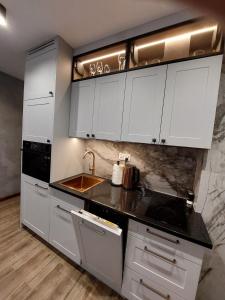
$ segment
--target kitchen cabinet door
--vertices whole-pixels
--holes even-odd
[[[166,72],[167,66],[161,66],[145,69],[132,71],[127,73],[126,88],[123,117],[122,138],[120,138],[124,141],[150,143],[158,143],[159,139],[164,93],[166,77]]]
[[[91,137],[92,132],[93,110],[94,100],[95,96],[95,82],[94,78],[89,80],[81,81],[72,84],[71,102],[70,125],[70,130],[69,135],[72,137],[78,137],[82,138]]]
[[[24,101],[23,116],[23,140],[29,140],[38,142],[42,142],[46,143],[48,140],[52,143],[53,133],[54,111],[54,98],[48,97],[49,98],[44,98],[32,100],[28,100]]]
[[[78,208],[76,205],[71,205],[59,199],[52,197],[51,200],[51,212],[50,233],[50,237],[49,239],[51,244],[56,248],[63,253],[72,260],[78,264],[80,264],[80,255],[74,226],[73,224],[71,210],[77,211],[82,208],[80,204]],[[73,200],[76,202],[76,199]]]
[[[211,147],[212,136],[218,95],[222,61],[222,55],[176,63],[168,65],[168,69],[166,85],[164,105],[161,132],[161,140],[163,139],[167,145],[181,146],[190,147],[209,148]]]
[[[47,97],[51,96],[53,97],[55,92],[56,72],[56,53],[55,49],[50,51],[41,51],[28,59],[26,63],[25,71],[24,100],[34,99]]]
[[[37,234],[44,239],[48,241],[49,229],[49,210],[50,206],[49,197],[49,191],[48,184],[35,179],[28,176],[22,175],[21,190],[21,206],[22,210],[21,215],[22,223],[25,225]]]
[[[123,112],[123,108],[125,87],[125,82],[126,74],[125,73],[121,74],[117,74],[101,78],[96,79],[95,101],[94,104],[93,130],[94,137],[98,139],[103,139],[115,141],[116,140],[120,140],[121,136],[122,116]]]

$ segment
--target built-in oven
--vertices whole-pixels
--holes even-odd
[[[43,181],[48,183],[50,182],[50,178],[51,156],[51,144],[42,143],[27,141],[23,141],[22,154],[22,173]]]

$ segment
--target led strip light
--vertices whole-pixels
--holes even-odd
[[[97,57],[87,60],[82,61],[81,64],[85,64],[93,62],[100,60],[101,60],[111,57],[116,56],[121,54],[125,54],[126,50],[125,52],[125,49],[120,51],[115,52],[105,55]]]
[[[197,30],[183,34],[179,35],[164,39],[153,42],[148,43],[137,46],[135,48],[139,50],[144,48],[153,46],[167,42],[171,42],[181,40],[191,36],[216,30],[217,29],[217,25],[214,25],[214,26],[202,28],[202,29]]]

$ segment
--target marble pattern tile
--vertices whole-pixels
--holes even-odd
[[[141,172],[141,181],[144,186],[148,188],[171,194],[180,195],[184,195],[188,189],[193,189],[195,172],[198,157],[201,151],[202,150],[177,147],[170,147],[133,143],[115,142],[91,140],[87,140],[85,143],[85,148],[94,151],[96,155],[96,174],[107,178],[111,178],[113,164],[118,158],[119,152],[131,154],[131,163],[137,166]],[[86,172],[87,170],[88,163],[86,164]]]
[[[213,251],[209,253],[205,257],[196,300],[225,300],[225,295],[224,291],[225,283],[225,64],[223,64],[220,85],[214,132],[212,147],[208,154],[205,166],[203,166],[203,171],[209,172],[210,176],[205,203],[203,208],[202,215],[214,245]]]

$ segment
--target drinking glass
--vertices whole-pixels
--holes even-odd
[[[124,70],[125,68],[125,64],[126,60],[125,55],[119,54],[118,56],[119,70]]]
[[[90,75],[93,76],[96,74],[96,68],[95,64],[90,64],[89,67]]]
[[[96,66],[97,72],[101,75],[103,72],[103,63],[101,62],[97,62]]]
[[[110,66],[107,64],[105,64],[104,69],[104,73],[110,73],[111,69],[110,71]]]

